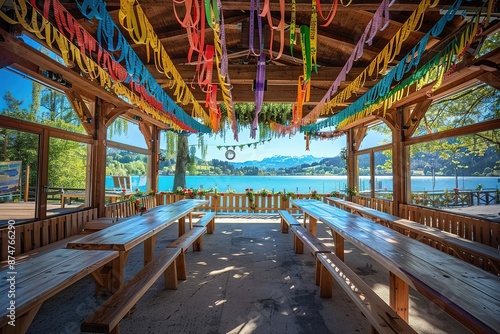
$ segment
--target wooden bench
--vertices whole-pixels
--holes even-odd
[[[176,259],[182,253],[182,249],[178,248],[167,248],[157,256],[137,273],[134,277],[117,291],[98,308],[95,312],[85,319],[81,326],[81,332],[118,333],[119,323],[129,312],[139,300],[157,280],[162,273],[164,275],[165,285],[165,289],[177,289]]]
[[[216,213],[214,212],[207,212],[192,226],[195,227],[207,227],[207,234],[213,234],[213,233],[215,229],[215,219]]]
[[[169,248],[179,248],[182,250],[178,257],[176,262],[177,270],[177,278],[180,280],[187,280],[187,272],[185,258],[185,253],[192,244],[193,248],[193,251],[202,251],[202,235],[207,232],[207,228],[203,226],[193,226],[193,228],[189,230],[167,246]]]
[[[322,243],[313,235],[298,222],[289,212],[284,210],[280,210],[279,213],[282,219],[282,228],[283,226],[283,220],[285,225],[290,226],[290,228],[294,234],[294,250],[296,254],[303,254],[304,246],[305,244],[315,257],[318,253],[331,253],[331,249],[330,249]],[[319,261],[316,256],[315,277],[315,282],[317,286],[320,282],[320,266]]]
[[[289,226],[296,225],[302,225],[293,216],[291,213],[286,210],[279,210],[278,212],[281,218],[281,223],[282,233],[288,233]]]
[[[118,251],[98,251],[76,250],[61,248],[57,249],[54,245],[52,250],[46,249],[37,254],[32,254],[23,258],[20,255],[19,260],[12,268],[6,267],[0,270],[0,278],[7,283],[7,279],[14,277],[15,291],[15,299],[9,296],[10,284],[1,284],[0,289],[0,305],[6,306],[0,309],[0,332],[5,333],[25,333],[44,301],[52,297],[89,274],[93,274],[106,264],[118,257]],[[15,318],[11,318],[11,313],[7,306],[12,305],[11,301],[15,301]],[[15,319],[15,327],[10,324]]]
[[[370,208],[364,206],[356,203],[335,198],[327,198],[329,202],[339,205],[345,210],[364,216],[389,227],[394,230],[414,239],[421,241],[427,244],[491,272],[497,275],[500,275],[500,251],[492,247],[473,241],[462,238],[452,233],[405,219],[394,215]]]
[[[353,301],[372,325],[372,333],[374,329],[378,333],[418,333],[407,323],[383,300],[357,275],[341,260],[334,254],[318,253],[317,257],[320,262],[320,296],[323,298],[332,298],[333,278]]]

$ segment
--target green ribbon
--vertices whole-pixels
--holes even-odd
[[[310,79],[311,75],[311,60],[310,37],[310,28],[307,26],[303,25],[299,27],[301,28],[300,29],[302,48],[302,53],[304,68],[304,81],[308,81]]]

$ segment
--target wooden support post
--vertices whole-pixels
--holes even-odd
[[[409,288],[408,284],[398,277],[398,276],[391,272],[390,275],[390,305],[398,314],[402,319],[408,322],[409,310]]]
[[[26,168],[25,189],[24,198],[24,202],[28,202],[29,200],[29,187],[30,169],[30,165],[27,165]]]

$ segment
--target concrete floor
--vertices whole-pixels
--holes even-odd
[[[279,219],[267,217],[244,219],[233,217],[217,218],[215,234],[204,236],[202,252],[189,251],[186,256],[189,279],[180,282],[178,290],[163,290],[163,278],[159,279],[138,303],[131,315],[120,323],[120,333],[341,333],[370,333],[370,325],[347,295],[336,285],[333,299],[321,299],[314,281],[314,257],[307,253],[298,255],[293,253],[293,234],[281,234]],[[78,333],[82,321],[101,304],[105,297],[95,295],[93,281],[87,277],[44,303],[30,328],[28,333]],[[466,329],[416,292],[411,290],[410,324],[420,333],[469,333]],[[346,263],[371,286],[384,300],[388,301],[388,272],[369,257],[349,244],[346,244]],[[139,246],[132,250],[126,266],[126,279],[132,277],[142,266],[143,249]],[[177,226],[173,225],[158,236],[156,251],[159,251],[176,238]],[[318,227],[318,236],[331,245],[331,237],[321,223]]]

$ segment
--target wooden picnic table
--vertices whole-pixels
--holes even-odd
[[[335,240],[335,253],[339,258],[344,259],[344,239],[366,253],[390,271],[390,305],[403,319],[408,320],[409,297],[409,287],[413,288],[445,311],[475,333],[487,333],[498,332],[500,328],[500,277],[494,275],[452,256],[431,247],[363,217],[353,214],[317,200],[292,200],[291,203],[303,211],[305,216],[309,217],[309,230],[315,235],[317,219],[321,221],[332,230]]]
[[[89,274],[95,274],[96,270],[118,257],[118,251],[87,251],[62,248],[45,253],[38,256],[31,257],[24,261],[20,256],[13,269],[4,265],[0,271],[2,284],[0,290],[0,327],[3,333],[25,333],[43,302]],[[15,323],[9,323],[14,319]]]
[[[141,215],[135,215],[121,220],[120,222],[76,240],[69,243],[66,247],[75,249],[110,250],[115,250],[119,251],[119,256],[113,261],[112,284],[112,292],[117,290],[124,284],[124,269],[130,250],[140,243],[144,243],[144,266],[153,259],[156,239],[158,233],[177,221],[179,221],[179,236],[185,232],[185,217],[189,216],[190,227],[192,227],[192,220],[191,213],[197,208],[208,203],[207,200],[186,199],[170,204],[156,207]]]
[[[441,230],[437,228],[425,225],[384,212],[377,210],[355,203],[338,198],[328,197],[327,201],[337,206],[342,209],[355,213],[387,225],[393,229],[413,238],[420,241],[423,239],[431,240],[435,243],[440,244],[443,251],[451,252],[455,255],[463,260],[476,265],[495,274],[500,274],[500,250],[481,243],[462,238],[455,234]]]

